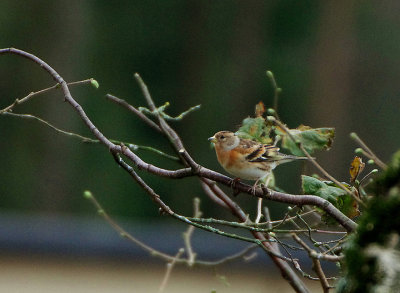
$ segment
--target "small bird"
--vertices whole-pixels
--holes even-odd
[[[271,173],[271,172],[277,165],[295,160],[300,160],[309,159],[306,157],[300,157],[279,153],[279,148],[273,145],[263,144],[247,139],[240,138],[230,131],[220,131],[208,139],[210,141],[214,143],[217,157],[220,164],[227,172],[241,179],[252,180],[256,180],[256,181],[253,187],[253,193],[258,182],[267,178]]]

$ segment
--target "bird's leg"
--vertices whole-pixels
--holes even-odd
[[[274,141],[273,146],[276,146],[279,141],[281,140],[281,136],[280,135],[276,135],[278,136],[275,136],[275,140]]]
[[[240,183],[240,178],[236,177],[237,178],[232,179],[230,183],[231,187],[233,190],[233,196],[237,196],[240,192],[237,188],[236,190],[236,185],[239,181]]]
[[[257,207],[257,215],[255,221],[255,223],[259,223],[260,220],[263,214],[262,213],[262,198],[258,198]],[[269,182],[271,178],[270,176],[267,176],[265,182],[264,186],[268,186]],[[261,181],[261,178],[257,180],[255,184],[259,181]],[[255,185],[254,187],[253,185],[254,191],[254,195],[255,193]]]
[[[250,191],[255,197],[256,192],[255,192],[257,185],[260,180],[261,179],[257,179],[253,186],[249,189],[249,193]]]
[[[257,205],[257,215],[255,221],[256,225],[257,224],[259,223],[262,216],[262,198],[258,198]]]

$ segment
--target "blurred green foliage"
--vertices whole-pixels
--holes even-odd
[[[400,151],[397,151],[393,156],[392,160],[387,170],[378,177],[372,188],[373,192],[373,197],[368,201],[368,205],[359,220],[359,225],[357,229],[357,233],[353,234],[350,239],[346,244],[344,266],[344,276],[340,281],[338,285],[338,292],[346,293],[351,292],[397,292],[399,287],[400,268],[399,264],[400,256],[399,249],[400,213],[399,215],[400,203]]]
[[[20,1],[2,0],[0,4],[0,38],[2,47],[16,47],[35,54],[47,62],[69,82],[94,77],[101,84],[97,90],[90,86],[71,87],[72,94],[103,133],[111,138],[155,147],[169,154],[174,153],[165,140],[130,113],[103,98],[106,93],[114,94],[135,106],[147,106],[133,78],[133,72],[139,72],[148,86],[158,106],[170,101],[168,114],[174,116],[199,103],[201,109],[190,114],[181,122],[171,122],[181,136],[188,150],[199,163],[222,172],[206,139],[218,130],[237,130],[243,118],[253,115],[255,104],[262,100],[268,107],[272,106],[273,89],[265,75],[265,70],[273,71],[283,90],[279,105],[279,116],[291,128],[301,124],[313,127],[336,127],[336,141],[328,154],[315,154],[337,178],[346,176],[354,145],[347,140],[348,133],[355,130],[385,161],[400,142],[397,126],[400,122],[397,78],[400,72],[398,49],[400,21],[388,4],[367,1],[344,5],[319,1],[153,1]],[[159,216],[153,204],[125,173],[117,167],[108,151],[102,146],[83,143],[61,135],[34,122],[2,116],[0,120],[0,208],[29,212],[44,212],[93,213],[92,207],[82,200],[82,190],[91,190],[110,213],[134,218]],[[0,56],[0,108],[4,108],[18,98],[54,84],[50,77],[36,65],[16,56]],[[200,196],[205,216],[225,216],[202,193],[196,178],[174,181],[156,177],[141,171],[140,175],[178,212],[190,214],[192,207],[192,197]],[[88,131],[70,106],[64,103],[60,91],[53,91],[16,108],[14,112],[35,114],[63,129],[90,136]],[[298,192],[300,186],[299,165],[292,164],[276,169],[277,184],[290,192]],[[179,168],[180,164],[139,149],[140,156],[147,161],[165,168]],[[236,199],[253,214],[256,204],[251,198],[240,196]],[[273,212],[278,214],[280,206],[274,206]]]

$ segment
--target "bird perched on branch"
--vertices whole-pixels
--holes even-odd
[[[306,157],[299,157],[280,153],[279,148],[273,145],[263,144],[247,139],[240,138],[232,132],[226,131],[220,131],[208,139],[214,143],[217,157],[220,164],[227,172],[241,179],[252,180],[256,180],[252,190],[254,191],[258,182],[267,178],[273,169],[280,164],[296,160],[300,160],[309,159]]]

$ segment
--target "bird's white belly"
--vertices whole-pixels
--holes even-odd
[[[270,173],[270,171],[267,171],[256,168],[243,168],[239,169],[235,168],[229,168],[229,170],[227,169],[225,170],[229,173],[233,175],[242,179],[249,180],[257,180],[264,177],[268,176]]]

